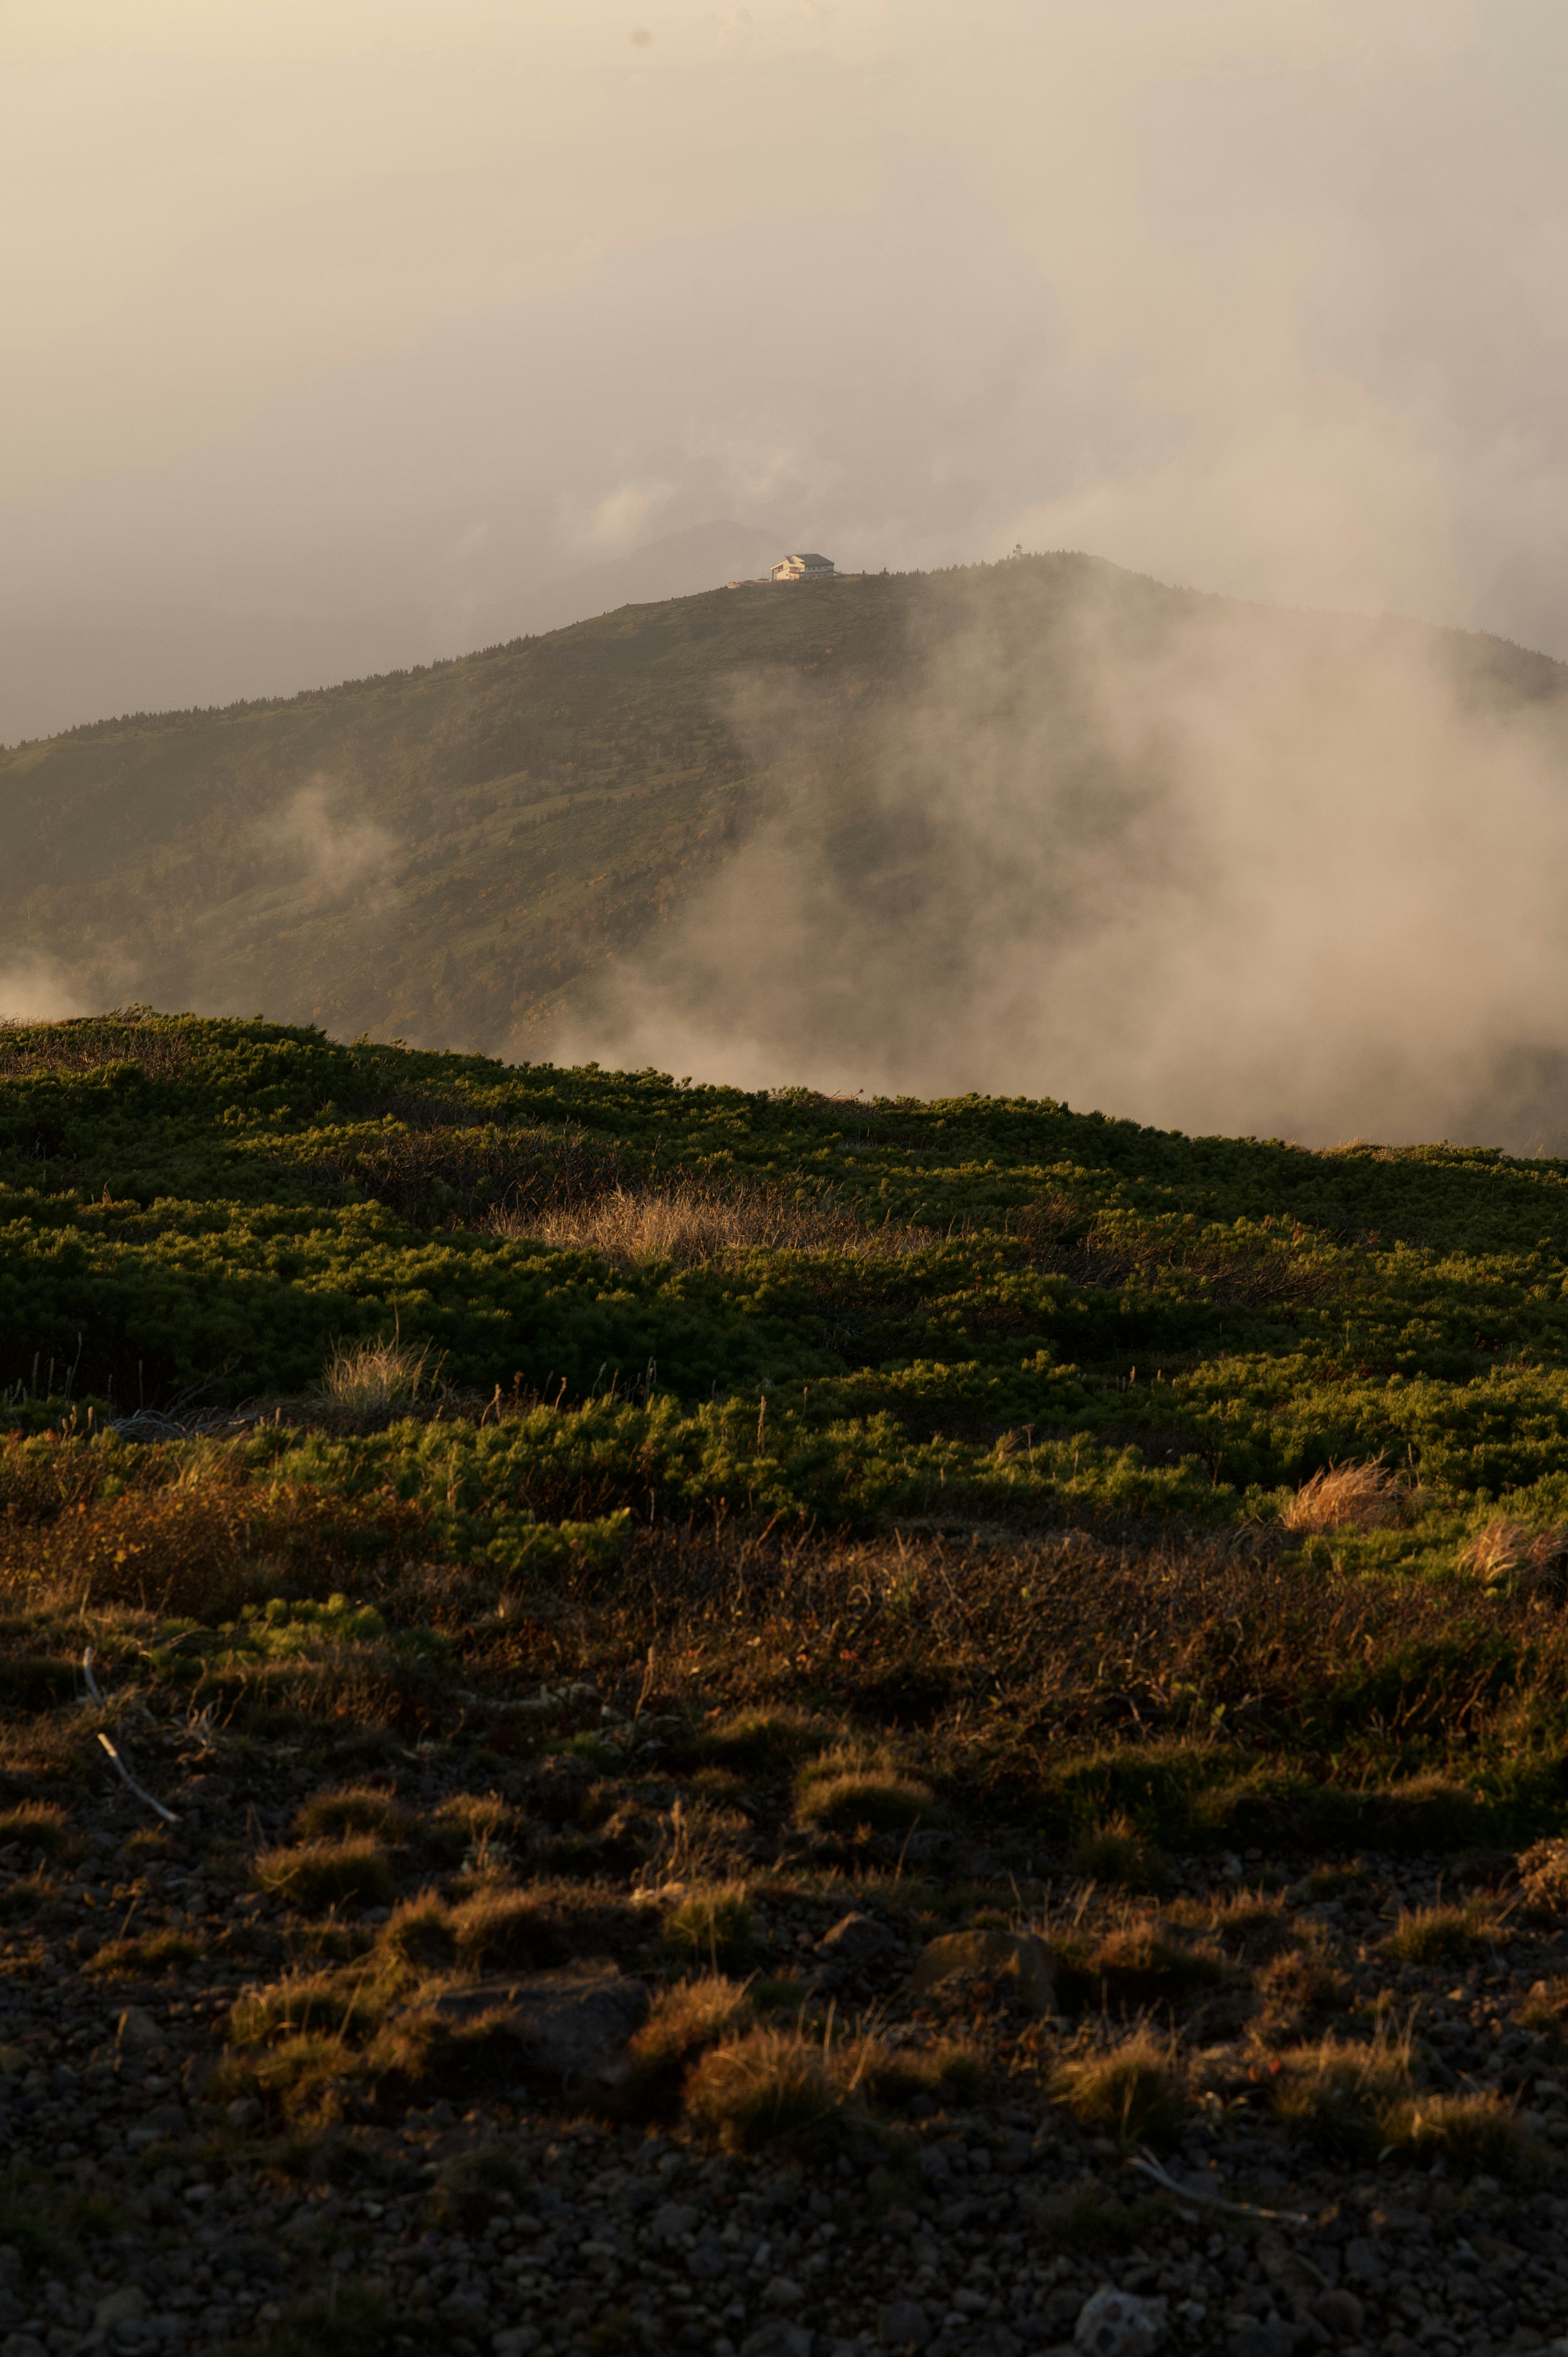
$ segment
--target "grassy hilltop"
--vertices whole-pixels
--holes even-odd
[[[1158,1132],[1047,1102],[837,1100],[331,1040],[318,1029],[128,1011],[0,1033],[0,2314],[25,2348],[183,2343],[252,2357],[654,2357],[924,2346],[940,2357],[1056,2352],[1095,2297],[1159,2298],[1171,2357],[1323,2346],[1525,2351],[1564,2312],[1568,1841],[1568,1164],[1446,1148],[1301,1147]],[[541,2005],[590,2043],[551,2048]]]
[[[845,877],[897,883],[897,856],[876,790],[875,753],[885,716],[905,709],[958,635],[969,632],[1048,681],[1066,716],[1081,683],[1075,628],[1090,607],[1132,647],[1145,647],[1226,602],[1161,587],[1085,556],[1054,555],[925,576],[850,577],[789,589],[748,586],[635,608],[453,661],[274,702],[111,719],[0,753],[0,801],[7,847],[0,905],[10,961],[57,961],[90,1002],[124,997],[244,1012],[259,1006],[335,1031],[541,1050],[561,1006],[616,953],[635,951],[791,795],[811,794],[813,828]],[[1481,636],[1279,614],[1257,623],[1291,646],[1326,628],[1342,640],[1413,637],[1444,669],[1506,705],[1560,695],[1563,667]]]

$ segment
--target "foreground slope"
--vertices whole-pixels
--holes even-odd
[[[1564,2315],[1568,1843],[1567,1165],[1441,1149],[1332,1152],[1145,1130],[1042,1102],[852,1103],[333,1042],[306,1028],[139,1015],[0,1033],[0,1318],[9,1381],[0,1452],[0,2322],[16,2341],[234,2352],[740,2352],[918,2346],[951,2357],[1062,2349],[1124,2294],[1175,2357],[1304,2348],[1539,2349]]]
[[[1129,645],[1150,643],[1222,603],[1168,589],[1084,557],[1053,556],[931,576],[854,577],[784,589],[756,586],[642,606],[452,662],[276,702],[109,721],[0,754],[0,799],[8,850],[0,894],[9,991],[43,990],[49,976],[86,1005],[135,998],[244,1013],[258,1006],[342,1032],[540,1052],[560,1011],[607,963],[650,941],[789,795],[807,794],[807,830],[830,845],[835,873],[897,903],[903,845],[876,778],[884,715],[905,709],[958,635],[977,632],[1041,674],[1067,710],[1080,685],[1079,623],[1090,609]],[[1326,630],[1342,640],[1416,639],[1475,691],[1509,706],[1558,696],[1563,667],[1487,639],[1280,614],[1265,624],[1287,646]]]

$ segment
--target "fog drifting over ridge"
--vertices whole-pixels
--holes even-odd
[[[1085,546],[1132,567],[1243,596],[1445,619],[1568,654],[1568,598],[1558,557],[1568,511],[1568,429],[1560,404],[1568,163],[1560,136],[1568,19],[1538,0],[769,0],[628,15],[617,0],[540,0],[504,15],[480,0],[14,0],[0,33],[11,107],[1,160],[11,221],[0,499],[0,666],[70,665],[80,629],[81,719],[134,691],[127,631],[213,632],[213,673],[275,693],[503,636],[544,582],[721,516],[858,565],[923,566],[1029,547]]]
[[[809,690],[758,682],[738,690],[736,720],[777,786],[778,811],[669,936],[623,963],[557,1044],[560,1055],[758,1086],[784,1079],[867,1093],[1047,1095],[1187,1131],[1502,1143],[1516,1151],[1568,1149],[1568,681],[1499,679],[1487,664],[1507,651],[1419,629],[1173,596],[1101,565],[1077,568],[1068,595],[1051,565],[1026,561],[969,576],[966,622],[933,650],[919,685],[865,716],[858,791],[834,796]]]

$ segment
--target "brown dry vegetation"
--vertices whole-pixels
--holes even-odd
[[[505,1207],[492,1213],[486,1223],[494,1233],[537,1239],[561,1248],[595,1251],[620,1267],[665,1260],[692,1267],[749,1250],[829,1253],[856,1260],[928,1252],[940,1239],[927,1231],[887,1222],[874,1226],[822,1200],[803,1202],[792,1191],[755,1187],[722,1187],[678,1178],[659,1188],[617,1185],[603,1192],[547,1208]]]

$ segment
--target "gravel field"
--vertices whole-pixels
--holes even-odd
[[[613,2087],[566,2087],[554,2101],[497,2065],[485,2093],[394,2106],[352,2084],[307,2132],[230,2087],[234,2002],[329,1951],[340,1964],[371,1956],[390,1910],[331,1910],[325,1923],[250,1889],[231,1863],[259,1809],[278,1816],[306,1781],[296,1771],[204,1772],[173,1789],[182,1823],[160,1835],[126,1794],[76,1811],[70,1864],[10,1846],[0,1860],[0,2134],[12,2161],[0,2265],[0,2357],[49,2351],[394,2350],[596,2357],[663,2349],[745,2357],[824,2357],[906,2346],[951,2357],[1090,2349],[1122,2357],[1158,2349],[1271,2357],[1317,2348],[1441,2357],[1568,2347],[1568,2053],[1555,2024],[1568,1944],[1538,1865],[1473,1860],[1467,1880],[1495,1910],[1466,1955],[1402,1964],[1382,1946],[1401,1917],[1447,1898],[1435,1857],[1332,1864],[1223,1855],[1171,1861],[1162,1903],[1091,1885],[1051,1891],[971,1846],[937,1842],[917,1876],[886,1836],[847,1870],[828,1841],[752,1868],[751,1973],[794,1978],[850,2046],[869,2022],[894,2053],[961,2032],[984,2071],[965,2091],[927,2090],[878,2119],[846,2106],[832,2136],[730,2153],[683,2123],[618,2119]],[[1326,2157],[1271,2107],[1272,2063],[1241,1974],[1191,2007],[1058,2010],[983,1958],[911,1995],[909,1974],[930,1938],[1034,1922],[1058,1961],[1077,1940],[1194,1921],[1251,1890],[1275,1943],[1337,1975],[1340,2025],[1367,2039],[1409,2034],[1409,2072],[1425,2096],[1497,2093],[1509,2100],[1505,2134],[1484,2151]],[[1171,2191],[1141,2167],[1137,2136],[1079,2119],[1060,2098],[1063,2068],[1141,2034],[1164,2040],[1182,2074],[1183,2105],[1161,2139]],[[144,1977],[96,1964],[129,1920],[145,1936],[191,1935],[199,1960]],[[651,1948],[626,1977],[660,1980]]]

